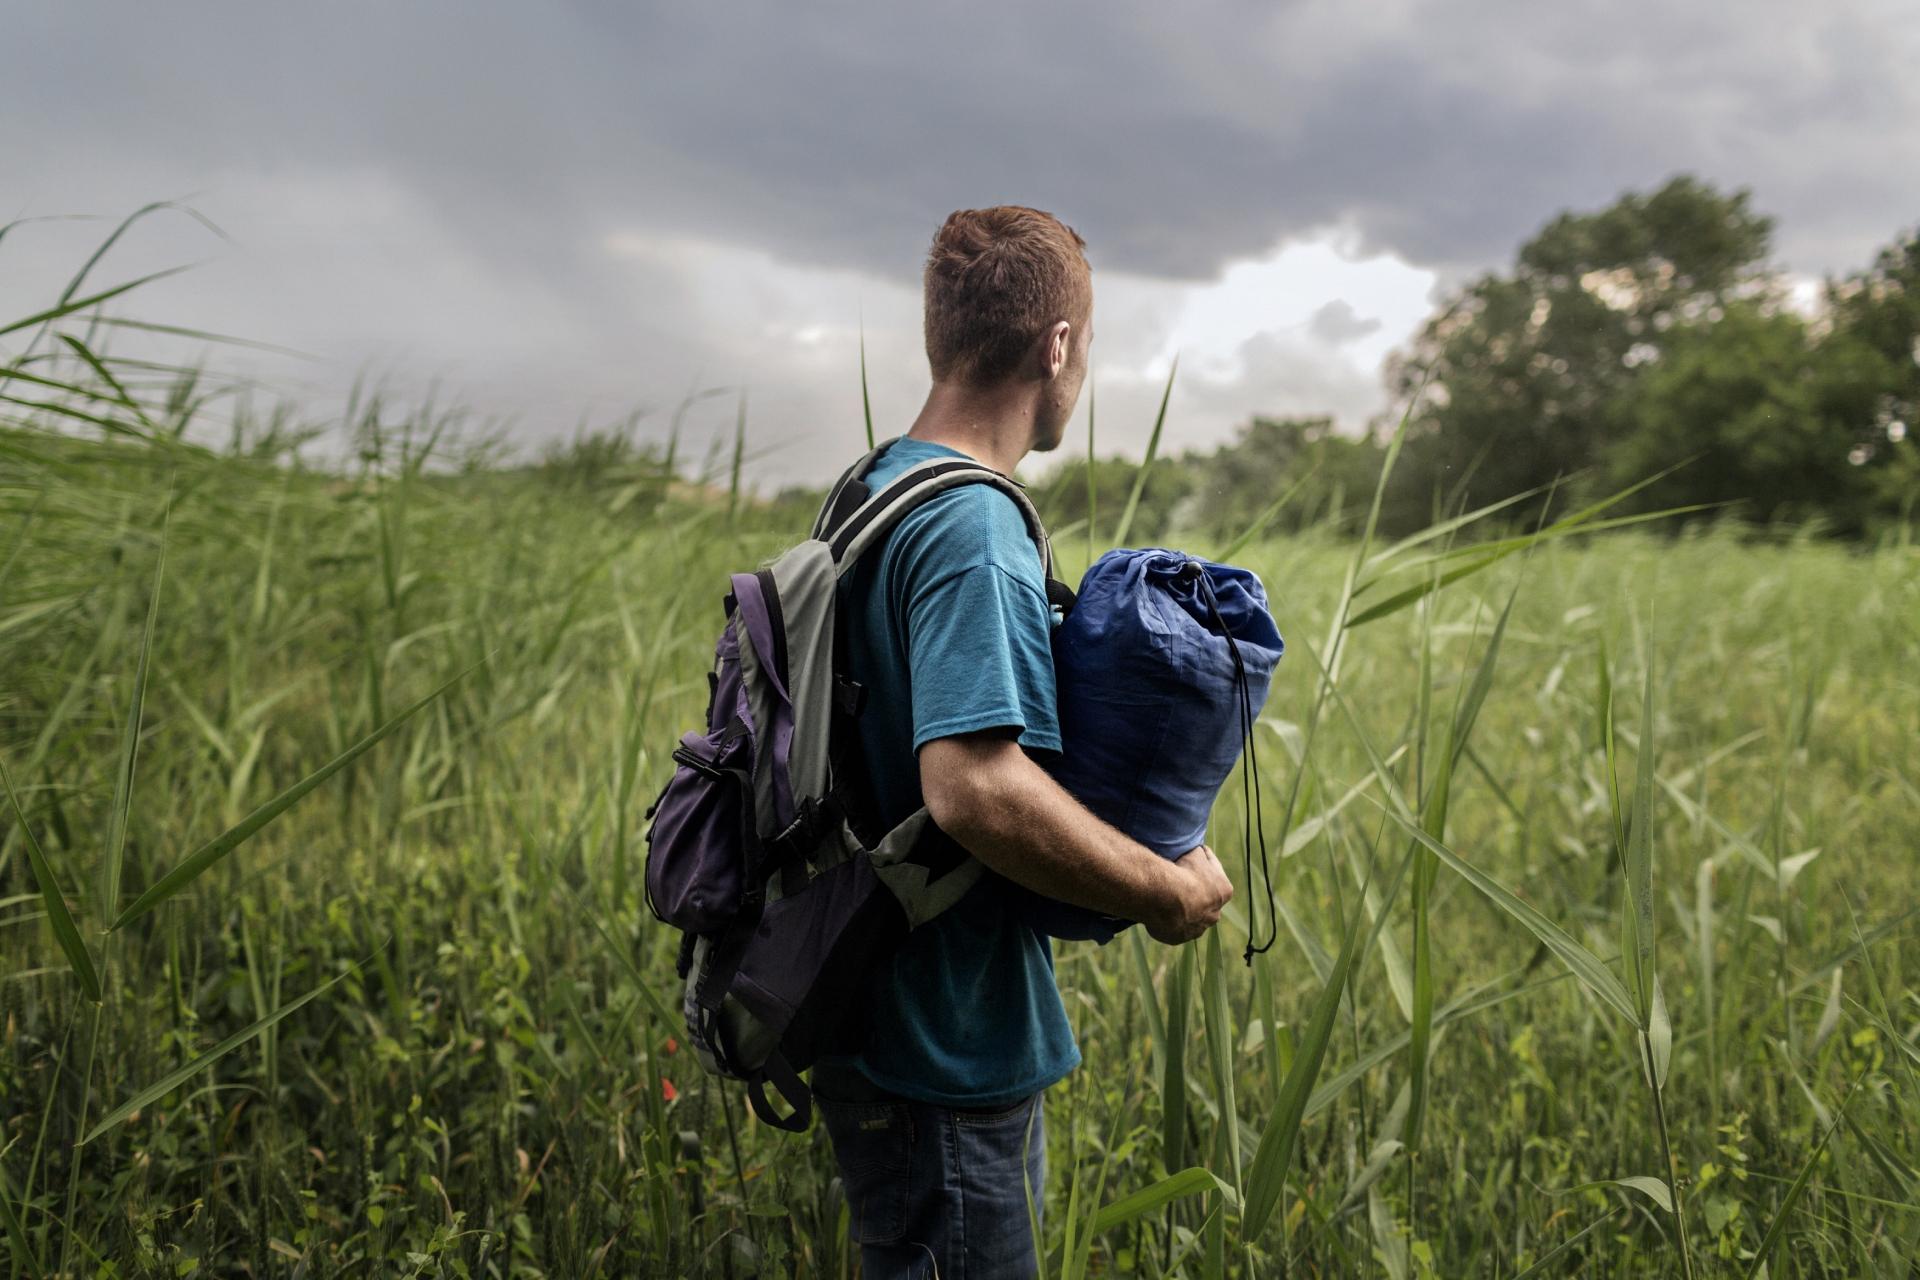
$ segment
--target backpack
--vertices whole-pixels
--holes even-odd
[[[823,1053],[855,1049],[862,1031],[861,980],[911,931],[952,906],[978,881],[984,868],[932,822],[924,805],[888,831],[877,831],[857,731],[866,691],[847,674],[845,629],[838,610],[838,581],[882,544],[901,518],[939,494],[963,484],[991,484],[1017,503],[1039,554],[1051,604],[1067,611],[1073,592],[1053,578],[1049,541],[1036,511],[1018,483],[972,459],[935,459],[915,465],[873,494],[864,478],[891,439],[850,467],[829,493],[807,539],[757,571],[732,574],[712,669],[705,726],[686,732],[671,755],[677,768],[648,813],[645,895],[655,917],[683,933],[677,961],[688,1040],[707,1071],[745,1082],[753,1113],[775,1127],[802,1133],[811,1123],[811,1093],[799,1076]],[[781,1117],[765,1095],[770,1083],[790,1109]]]

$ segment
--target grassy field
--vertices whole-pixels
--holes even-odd
[[[0,756],[13,798],[0,807],[0,1223],[11,1275],[845,1275],[853,1262],[826,1137],[771,1133],[678,1047],[672,937],[641,904],[642,812],[671,767],[666,751],[699,714],[725,574],[778,551],[807,516],[717,489],[669,481],[657,456],[603,447],[536,469],[465,469],[431,460],[432,423],[359,418],[360,459],[341,470],[295,468],[264,424],[215,453],[181,440],[194,401],[143,389],[138,370],[69,354],[1,387],[13,425],[0,430]],[[1250,543],[1234,557],[1263,575],[1289,646],[1259,728],[1280,941],[1249,969],[1238,958],[1249,927],[1267,933],[1265,898],[1243,883],[1229,921],[1204,943],[1172,951],[1133,931],[1106,947],[1060,944],[1057,971],[1087,1064],[1049,1095],[1048,1275],[1911,1276],[1920,1253],[1920,852],[1920,555],[1914,548],[1613,533],[1447,551],[1449,536],[1393,549],[1330,533]],[[1241,880],[1239,791],[1217,809],[1214,846]],[[1058,549],[1075,574],[1096,545],[1062,529]]]

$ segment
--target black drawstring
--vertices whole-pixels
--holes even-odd
[[[1268,904],[1269,938],[1263,945],[1254,946],[1255,914],[1250,902],[1248,912],[1248,937],[1243,959],[1250,968],[1254,954],[1264,954],[1277,942],[1277,917],[1268,851],[1265,843],[1260,776],[1257,759],[1254,712],[1251,702],[1250,686],[1238,640],[1233,636],[1220,611],[1210,578],[1198,561],[1189,561],[1185,570],[1196,576],[1212,622],[1228,641],[1233,657],[1242,731],[1241,771],[1243,784],[1245,828],[1243,840],[1246,862],[1246,882],[1250,892],[1253,887],[1253,848],[1257,831],[1261,867]]]

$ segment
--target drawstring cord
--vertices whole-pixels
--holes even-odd
[[[1277,915],[1268,850],[1265,841],[1260,774],[1257,758],[1254,709],[1251,702],[1250,685],[1238,639],[1233,636],[1220,611],[1210,577],[1198,561],[1189,560],[1185,570],[1196,577],[1212,623],[1227,640],[1233,657],[1240,715],[1242,741],[1241,766],[1245,828],[1242,841],[1246,860],[1246,882],[1250,891],[1253,887],[1253,849],[1257,832],[1269,921],[1268,941],[1258,946],[1254,945],[1255,915],[1250,902],[1248,914],[1248,938],[1242,960],[1251,968],[1254,955],[1268,952],[1277,942]]]

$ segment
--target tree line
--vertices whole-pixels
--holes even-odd
[[[1682,175],[1650,193],[1628,193],[1604,210],[1557,215],[1521,247],[1511,269],[1486,273],[1451,294],[1385,372],[1397,408],[1356,435],[1335,430],[1330,419],[1255,417],[1224,447],[1156,459],[1146,475],[1129,541],[1141,543],[1176,528],[1233,537],[1267,513],[1278,494],[1298,488],[1273,521],[1281,528],[1362,518],[1403,413],[1406,429],[1381,510],[1385,532],[1412,532],[1446,513],[1518,497],[1502,514],[1515,523],[1641,484],[1619,506],[1620,512],[1687,509],[1677,520],[1737,519],[1753,526],[1815,527],[1834,536],[1859,538],[1908,523],[1920,490],[1920,229],[1897,237],[1863,270],[1824,281],[1817,307],[1795,306],[1787,277],[1769,259],[1774,220],[1752,209],[1748,190],[1724,191]],[[1138,474],[1138,465],[1118,458],[1064,464],[1036,488],[1056,525],[1087,516],[1089,464],[1099,524],[1117,515]]]

